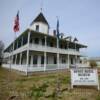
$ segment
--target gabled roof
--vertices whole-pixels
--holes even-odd
[[[35,22],[42,22],[48,25],[49,26],[48,22],[47,21],[42,12],[40,12],[38,16],[32,21],[31,25]]]

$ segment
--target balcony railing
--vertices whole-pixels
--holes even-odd
[[[69,68],[67,64],[59,64],[59,69],[57,65],[58,64],[47,64],[45,69],[44,64],[28,65],[29,66],[25,65],[20,65],[10,64],[12,65],[8,64],[3,64],[3,67],[10,69],[10,68],[16,70],[24,72],[29,72],[42,71],[48,71],[53,70],[64,69],[68,69]],[[74,68],[72,66],[76,67],[75,66],[77,67],[75,68],[82,67],[80,68],[85,67],[90,67],[86,64],[76,64],[74,65],[70,65],[70,69],[71,67]]]
[[[80,52],[75,50],[76,49],[60,49],[62,48],[57,49],[56,47],[52,47],[40,45],[34,44],[30,44],[29,47],[30,50],[43,51],[49,52],[52,53],[57,53],[59,51],[60,54],[69,54],[76,55],[80,55]]]
[[[68,68],[67,64],[59,64],[59,68],[58,69],[57,64],[47,64],[45,69],[44,67],[44,64],[28,65],[29,66],[25,65],[21,65],[11,64],[3,64],[3,67],[10,69],[10,68],[13,69],[25,72],[28,71],[28,72],[41,71],[46,71],[60,69],[67,69]]]
[[[39,51],[44,52],[45,51],[51,53],[57,53],[59,51],[60,54],[65,54],[78,55],[82,55],[84,54],[80,52],[75,50],[76,49],[60,49],[62,48],[56,49],[58,48],[54,47],[45,46],[37,44],[29,44],[29,50]],[[27,44],[13,51],[13,53],[11,52],[10,54],[6,54],[5,57],[9,56],[13,54],[13,55],[17,53],[23,52],[23,51],[27,50],[28,46]]]

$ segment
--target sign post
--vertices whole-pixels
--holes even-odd
[[[71,70],[71,87],[72,89],[74,85],[80,86],[84,85],[82,86],[97,86],[98,91],[100,89],[99,86],[99,82],[97,69],[83,68],[74,68],[72,69]]]

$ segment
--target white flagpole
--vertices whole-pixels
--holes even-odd
[[[57,18],[57,68],[58,72],[57,79],[57,89],[56,87],[57,91],[57,96],[61,95],[60,94],[60,79],[59,68],[60,70],[59,65],[59,23]]]
[[[57,68],[59,71],[59,39],[57,37]]]
[[[68,68],[70,68],[69,63],[69,40],[67,45],[68,47],[67,46],[68,49]]]
[[[75,68],[77,64],[77,54],[75,57]],[[76,41],[75,43],[75,53],[76,51]]]

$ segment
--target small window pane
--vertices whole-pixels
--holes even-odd
[[[36,25],[36,31],[40,32],[39,31],[39,25]]]
[[[34,55],[33,58],[33,64],[37,64],[38,60],[38,59],[37,55]]]

